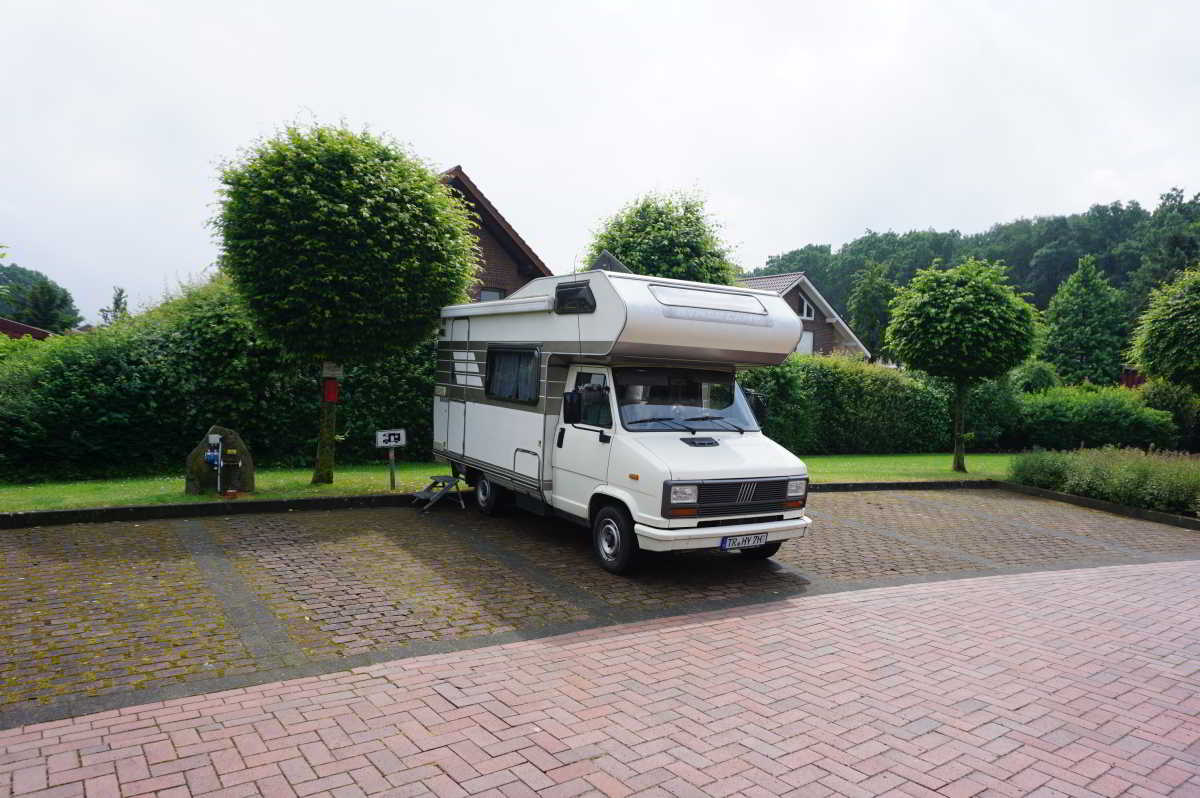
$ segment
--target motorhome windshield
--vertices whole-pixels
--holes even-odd
[[[613,369],[617,401],[621,420],[625,428],[634,431],[712,431],[719,430],[734,431],[757,430],[758,425],[732,372],[657,367],[643,368],[627,367]]]

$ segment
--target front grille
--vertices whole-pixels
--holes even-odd
[[[778,510],[783,509],[782,504],[786,499],[787,480],[758,480],[711,482],[698,484],[698,516],[708,516],[743,514],[749,512]]]
[[[701,528],[756,523],[764,523],[784,520],[782,515],[749,517],[709,520],[698,522],[697,526]]]

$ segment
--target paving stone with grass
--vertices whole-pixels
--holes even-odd
[[[406,507],[19,529],[0,532],[0,727],[346,669],[400,658],[466,649],[633,621],[888,585],[1030,571],[1200,558],[1200,533],[997,490],[913,491],[812,494],[812,536],[786,544],[773,561],[752,561],[730,554],[703,552],[647,556],[641,573],[633,579],[607,574],[592,562],[587,532],[568,523],[519,513],[492,519],[448,505],[424,516]]]

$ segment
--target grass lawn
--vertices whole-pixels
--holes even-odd
[[[191,496],[183,493],[183,475],[168,476],[68,482],[50,482],[27,485],[0,485],[0,512],[42,510],[217,500],[210,496]],[[814,482],[862,482],[1005,478],[1011,454],[976,454],[967,456],[968,475],[959,475],[951,471],[951,454],[913,454],[909,455],[829,455],[804,458]],[[245,499],[272,499],[383,493],[389,492],[388,470],[385,464],[336,467],[333,485],[310,485],[311,469],[259,469],[256,476],[258,490]],[[397,492],[421,489],[431,474],[448,473],[448,466],[435,463],[401,463],[397,462]]]
[[[828,455],[803,457],[813,483],[846,482],[919,481],[973,479],[1006,479],[1012,454],[967,454],[966,459],[967,474],[962,474],[952,471],[952,453],[932,454],[866,455]]]
[[[0,512],[188,502],[216,501],[215,497],[184,494],[184,478],[180,475],[68,482],[48,482],[26,485],[0,484]],[[243,494],[244,499],[272,499],[386,493],[390,491],[387,463],[376,464],[335,467],[334,483],[330,485],[310,485],[312,469],[259,469],[256,473],[257,489],[254,494]],[[396,462],[397,492],[404,492],[424,488],[429,475],[450,473],[444,464]]]

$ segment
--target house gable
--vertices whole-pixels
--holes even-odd
[[[471,207],[477,217],[476,233],[481,255],[481,266],[477,284],[470,289],[471,299],[479,299],[481,291],[496,291],[505,297],[533,279],[553,274],[459,166],[455,166],[442,174],[442,182],[457,191]]]
[[[812,349],[814,353],[831,354],[839,350],[847,350],[869,356],[869,352],[844,321],[824,298],[803,272],[790,273],[740,279],[737,284],[745,287],[773,291],[782,295],[788,303],[801,317],[805,333],[811,333]]]

